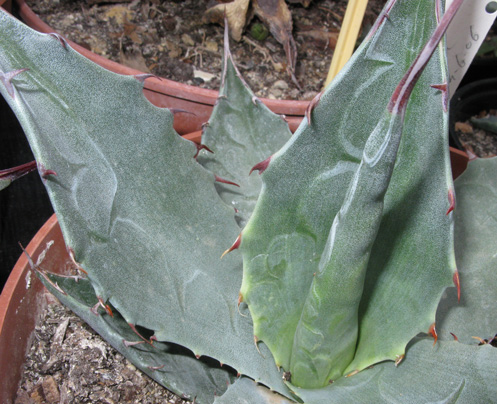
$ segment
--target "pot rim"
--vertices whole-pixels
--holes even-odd
[[[32,273],[27,255],[22,253],[12,271],[0,295],[0,375],[0,402],[6,404],[14,402],[19,384],[21,380],[26,353],[29,348],[35,326],[46,301],[45,289],[41,281]],[[30,256],[37,257],[45,248],[47,239],[58,239],[62,238],[55,213],[48,220],[38,231],[25,249]],[[59,246],[57,257],[64,257],[60,253],[67,254],[64,246]],[[59,272],[64,272],[66,266],[58,264]]]
[[[180,99],[184,99],[206,105],[213,106],[218,98],[219,92],[216,90],[206,89],[181,83],[165,78],[154,77],[146,80],[145,84],[145,88],[153,92],[160,93]],[[261,98],[261,101],[269,107],[273,112],[290,116],[303,116],[310,101],[290,100],[280,100]],[[129,75],[144,74],[143,72],[127,67],[97,54],[69,40],[67,40],[70,45],[80,53],[100,65],[108,69],[117,73]],[[25,0],[15,0],[19,10],[19,14],[23,21],[32,28],[40,32],[47,33],[57,32],[42,20],[27,4]]]

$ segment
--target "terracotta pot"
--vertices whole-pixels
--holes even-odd
[[[44,289],[41,283],[30,268],[27,257],[23,253],[13,269],[0,297],[0,375],[0,403],[4,404],[13,403],[20,381],[23,363],[32,338],[31,337],[37,321],[50,296]],[[53,243],[46,253],[46,257],[41,265],[45,270],[60,274],[69,273],[73,265],[67,253],[60,229],[55,215],[53,215],[38,232],[26,248],[27,253],[35,260],[47,248],[47,244],[53,240]],[[464,171],[468,162],[468,156],[463,152],[451,148],[451,159],[453,172],[455,177]],[[198,137],[198,133],[189,137],[193,138]]]
[[[175,118],[175,129],[181,134],[193,132],[201,129],[201,125],[208,120],[218,95],[218,91],[200,88],[172,81],[165,78],[150,78],[145,81],[144,95],[154,104],[160,107],[177,108],[192,112],[196,116],[179,114]],[[285,115],[291,127],[294,131],[302,117],[309,102],[305,101],[261,99],[269,108],[276,113]],[[72,41],[68,41],[71,46],[80,53],[106,69],[125,75],[143,74],[144,73],[127,67],[98,55]],[[18,8],[18,14],[25,23],[32,28],[41,32],[48,33],[56,32],[38,17],[23,0],[15,0]]]
[[[10,12],[11,11],[12,1],[10,0],[0,0],[0,7],[2,7],[6,10]]]
[[[0,296],[0,403],[4,404],[13,403],[22,374],[24,361],[32,339],[32,334],[38,319],[51,296],[47,292],[30,267],[27,257],[23,253],[14,267]],[[53,244],[46,253],[46,257],[42,264],[43,269],[60,274],[67,273],[73,266],[66,251],[60,228],[54,214],[41,228],[26,248],[26,252],[35,260],[47,248],[47,243],[53,240]]]

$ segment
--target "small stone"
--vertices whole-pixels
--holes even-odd
[[[274,96],[276,98],[281,98],[282,94],[283,94],[282,90],[276,89],[272,88],[274,89],[272,89],[270,94]]]
[[[303,94],[302,99],[302,100],[306,100],[309,101],[313,99],[319,93],[316,91],[307,91]]]
[[[203,71],[194,69],[194,78],[197,79],[202,79],[203,82],[208,82],[217,76],[214,76],[216,75]]]
[[[186,45],[189,46],[194,46],[195,44],[195,43],[191,36],[187,34],[183,34],[181,37],[182,42]]]
[[[127,7],[119,5],[115,6],[114,6],[107,10],[104,14],[108,19],[113,18],[115,19],[116,24],[121,25],[123,25],[125,21],[130,21],[133,17],[132,13]]]
[[[275,82],[272,87],[274,89],[285,90],[289,87],[287,82],[283,80],[279,80]]]
[[[34,390],[30,392],[30,397],[32,401],[33,404],[44,404],[45,400],[44,398],[42,386],[40,385],[36,385],[38,386],[35,386]]]
[[[218,52],[218,43],[215,41],[206,41],[205,44],[206,49],[213,52]]]
[[[42,384],[43,393],[45,397],[47,403],[51,404],[55,404],[60,402],[60,396],[58,386],[53,376],[49,375],[50,376],[47,376],[43,379]]]

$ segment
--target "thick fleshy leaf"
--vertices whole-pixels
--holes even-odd
[[[44,276],[39,277],[49,291],[57,297],[60,301],[88,324],[110,344],[130,360],[145,373],[173,392],[185,398],[201,403],[213,403],[216,397],[224,392],[229,384],[235,382],[235,376],[232,371],[221,367],[212,360],[196,359],[190,351],[178,345],[158,342],[151,344],[143,342],[139,337],[114,309],[112,317],[103,309],[98,310],[98,315],[93,309],[99,303],[90,282],[86,279],[76,280],[72,278],[53,275],[48,275],[48,279]]]
[[[291,404],[296,402],[288,399],[278,394],[271,391],[265,387],[256,383],[252,380],[241,376],[234,384],[230,385],[225,393],[214,401],[214,404]]]
[[[73,251],[75,258],[86,271],[98,297],[116,308],[127,322],[150,330],[158,340],[181,344],[200,356],[209,356],[283,393],[287,390],[268,350],[261,346],[259,352],[254,343],[251,318],[239,314],[237,306],[242,267],[240,255],[236,252],[220,260],[222,253],[240,232],[232,210],[222,202],[214,186],[215,176],[195,162],[196,147],[176,134],[172,127],[173,113],[150,104],[143,96],[141,78],[120,76],[102,69],[75,52],[59,36],[38,34],[0,9],[0,70],[5,78],[10,72],[26,69],[0,86],[0,90],[20,120],[40,167],[55,172],[46,179],[47,188],[60,222],[66,243]]]
[[[204,128],[202,136],[202,144],[208,147],[213,153],[203,150],[199,158],[200,163],[216,174],[239,185],[239,188],[221,183],[215,184],[221,197],[227,204],[235,209],[238,222],[242,228],[250,216],[257,200],[262,183],[260,176],[255,173],[249,174],[252,168],[280,149],[291,136],[291,132],[283,118],[270,111],[255,95],[246,85],[233,63],[232,57],[228,47],[228,37],[226,33],[225,42],[224,69],[218,101],[207,124]]]
[[[463,343],[474,343],[473,335],[484,339],[493,337],[497,332],[497,311],[494,306],[497,301],[497,217],[496,213],[497,203],[497,158],[472,160],[464,173],[455,181],[456,197],[455,222],[455,243],[456,259],[461,286],[460,303],[455,289],[449,289],[440,304],[437,316],[440,339],[453,339],[452,333]]]
[[[442,341],[433,346],[433,341],[424,339],[415,339],[409,346],[406,358],[397,368],[392,362],[380,363],[349,378],[341,378],[328,387],[317,390],[307,390],[297,389],[296,392],[302,397],[306,404],[314,404],[331,403],[335,404],[364,403],[429,403],[452,404],[457,402],[466,403],[487,403],[494,402],[497,395],[497,386],[495,382],[497,373],[497,349],[490,346],[471,346],[453,341]]]
[[[294,368],[295,335],[312,282],[329,250],[326,246],[333,232],[333,220],[341,208],[351,181],[359,165],[366,141],[382,118],[396,86],[437,25],[437,2],[429,0],[414,2],[400,1],[388,3],[379,21],[368,38],[341,73],[310,110],[307,118],[286,146],[274,156],[262,176],[264,185],[253,215],[242,233],[241,244],[245,266],[241,294],[254,319],[254,334],[270,348],[278,364],[286,370]],[[350,337],[349,346],[358,347],[341,373],[362,369],[374,363],[403,355],[407,342],[419,332],[427,332],[435,319],[436,307],[445,288],[451,285],[455,268],[452,241],[452,215],[445,215],[450,206],[449,196],[452,188],[447,141],[447,119],[444,87],[437,85],[446,82],[444,53],[441,47],[426,68],[411,96],[395,168],[384,200],[383,217],[372,248],[364,283],[364,289],[357,312],[358,336],[347,334],[342,336],[342,341]],[[337,284],[327,291],[337,301],[349,298],[351,290]],[[357,214],[355,234],[343,235],[350,238],[363,237],[367,219]],[[320,360],[316,358],[316,368],[294,384],[312,385]],[[348,260],[346,251],[342,251],[345,264]],[[328,324],[328,318],[321,323]]]

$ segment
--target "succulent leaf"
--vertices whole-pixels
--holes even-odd
[[[214,404],[291,404],[296,402],[288,399],[270,390],[263,386],[259,385],[252,380],[245,377],[241,377],[235,381],[232,385],[230,385],[225,393],[214,401]]]
[[[250,216],[257,200],[262,182],[258,175],[249,175],[250,171],[255,165],[269,157],[273,153],[282,147],[291,136],[287,123],[279,116],[270,111],[253,93],[244,82],[234,64],[228,45],[229,40],[226,28],[225,39],[224,68],[219,97],[208,123],[203,129],[202,144],[208,147],[214,153],[202,152],[199,156],[199,162],[211,171],[240,185],[240,189],[220,184],[216,186],[221,197],[227,204],[236,210],[237,221],[242,228]]]
[[[456,290],[452,289],[447,290],[439,306],[437,314],[437,327],[441,339],[453,340],[452,332],[463,343],[473,344],[475,340],[471,337],[476,336],[484,339],[494,336],[497,332],[497,313],[495,309],[495,303],[497,299],[497,266],[495,253],[497,249],[497,221],[495,215],[495,208],[497,204],[497,157],[487,159],[478,159],[471,162],[466,170],[455,182],[456,199],[455,218],[455,243],[456,259],[461,287],[461,297],[459,303]]]
[[[359,165],[367,139],[382,118],[396,86],[437,25],[436,1],[398,1],[386,5],[389,17],[379,24],[310,112],[311,121],[304,122],[284,148],[274,155],[262,176],[264,186],[254,213],[243,232],[241,247],[245,266],[241,292],[254,320],[254,334],[269,347],[277,363],[286,370],[299,368],[293,352],[304,351],[312,358],[316,340],[329,338],[329,334],[315,329],[315,338],[309,345],[297,347],[296,331],[303,316],[317,313],[306,313],[304,304],[310,296],[320,303],[330,297],[338,307],[340,301],[347,302],[356,286],[343,289],[340,283],[324,294],[311,288],[328,251],[327,242],[333,236],[333,221],[340,209],[347,204],[346,195]],[[335,335],[351,348],[346,357],[330,374],[337,375],[364,368],[376,362],[402,355],[409,340],[419,332],[426,332],[435,320],[435,310],[445,288],[451,285],[455,269],[452,245],[452,217],[444,215],[448,208],[448,194],[452,186],[446,142],[447,115],[444,109],[444,94],[430,85],[446,81],[444,53],[441,49],[434,56],[414,89],[407,108],[405,124],[393,174],[385,196],[383,212],[377,236],[370,234],[371,254],[365,275],[363,295],[355,297],[355,310],[349,330],[358,327],[358,331]],[[324,386],[329,380],[317,368],[329,368],[332,352],[328,351],[327,364],[321,365],[322,354],[295,378],[292,371],[292,383],[309,387]],[[371,230],[367,224],[370,218],[355,216],[355,232],[335,242],[341,244],[342,267],[360,257],[347,255],[348,249],[363,232]],[[323,327],[333,322],[328,315],[320,318]],[[416,20],[407,17],[416,14]]]
[[[156,342],[152,345],[144,343],[137,345],[132,345],[126,342],[140,340],[120,315],[115,311],[112,317],[103,310],[97,315],[91,309],[99,302],[89,280],[83,279],[76,280],[72,278],[53,275],[48,275],[49,283],[43,275],[39,277],[50,292],[101,335],[117,350],[130,360],[145,373],[178,395],[192,400],[195,398],[197,403],[212,403],[216,395],[220,395],[227,389],[227,385],[235,382],[235,377],[228,369],[213,365],[212,361],[197,360],[188,350],[174,344]],[[53,284],[57,284],[60,289],[54,288]]]
[[[340,378],[331,385],[322,389],[312,390],[296,389],[296,393],[308,404],[331,403],[335,404],[358,403],[417,403],[424,402],[450,404],[457,402],[472,403],[494,402],[497,391],[495,377],[497,370],[497,349],[490,346],[470,346],[454,341],[443,341],[434,346],[431,340],[416,338],[410,343],[405,360],[396,367],[393,362],[384,362],[348,378]]]
[[[288,393],[269,351],[263,346],[258,349],[253,344],[253,328],[250,317],[240,315],[237,306],[242,269],[240,254],[235,252],[220,260],[222,253],[240,232],[232,209],[222,202],[214,186],[215,176],[198,164],[194,158],[197,150],[194,144],[181,138],[172,128],[173,114],[148,102],[142,92],[142,80],[118,75],[102,69],[61,43],[56,37],[36,33],[0,9],[0,71],[9,72],[29,68],[11,79],[14,98],[5,86],[0,85],[0,90],[20,120],[39,164],[59,175],[47,178],[46,185],[67,245],[74,253],[74,258],[87,273],[96,293],[104,304],[110,304],[122,315],[126,322],[152,330],[157,340],[181,344],[200,356],[209,356],[283,393]]]

